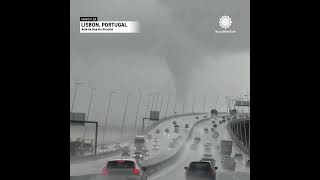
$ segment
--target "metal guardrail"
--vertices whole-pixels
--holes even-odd
[[[249,118],[243,118],[245,119],[240,119],[229,121],[227,125],[227,129],[229,133],[229,134],[232,139],[242,151],[250,157],[250,149],[245,146],[236,136],[232,129],[231,128],[231,123],[235,123],[238,122],[238,123],[243,121],[246,122],[244,121],[248,121],[251,119]]]

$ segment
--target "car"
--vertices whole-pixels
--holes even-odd
[[[176,125],[178,123],[175,121],[173,121],[173,124]]]
[[[185,128],[189,128],[189,124],[185,124]]]
[[[159,134],[160,132],[160,130],[158,128],[156,131],[156,134]]]
[[[201,138],[199,137],[195,137],[194,140],[196,142],[200,142],[201,140]]]
[[[164,132],[169,133],[169,129],[168,128],[164,130],[166,131]]]
[[[222,121],[219,121],[219,124],[222,124]]]
[[[217,124],[214,124],[213,127],[216,128],[217,128]]]
[[[175,148],[175,145],[172,141],[169,145],[169,150],[171,150]]]
[[[133,158],[137,160],[143,160],[143,152],[141,151],[135,151],[133,154]]]
[[[158,151],[160,147],[159,145],[155,144],[153,145],[152,146],[152,150]]]
[[[222,119],[222,123],[225,123],[227,121],[223,120]]]
[[[212,119],[212,123],[215,124],[215,121],[213,120]]]
[[[211,132],[214,132],[215,130],[215,128],[211,128]]]
[[[205,147],[204,149],[205,153],[211,153],[211,147]]]
[[[157,138],[154,138],[152,141],[153,144],[157,144],[161,141]]]
[[[250,160],[247,160],[245,165],[246,167],[250,167]]]
[[[207,180],[216,180],[216,171],[218,168],[214,166],[208,161],[194,161],[189,164],[189,167],[184,167],[184,168],[186,171],[185,176],[186,174],[186,180],[192,180],[196,179]]]
[[[212,158],[213,157],[212,154],[206,153],[204,155],[203,153],[203,158]]]
[[[125,146],[121,149],[124,150],[130,151],[130,147],[129,146]]]
[[[174,129],[174,133],[178,133],[179,131],[179,129]]]
[[[203,158],[199,161],[209,161],[214,168],[215,165],[215,161],[216,163],[215,159],[211,158]]]
[[[175,124],[174,127],[175,128],[179,128],[179,125]]]
[[[196,115],[196,119],[199,119],[198,115],[197,117]]]
[[[207,118],[207,115],[204,115],[204,118]]]
[[[242,154],[238,153],[236,153],[235,155],[234,153],[234,158],[240,160],[241,162],[243,158]]]
[[[179,139],[177,138],[173,138],[172,141],[173,143],[177,144],[179,141]]]
[[[130,157],[130,151],[122,151],[122,157]]]
[[[119,143],[117,143],[114,145],[114,149],[121,149],[122,147],[123,146]]]
[[[222,119],[224,120],[225,118],[223,115]]]
[[[98,148],[100,152],[103,152],[107,150],[108,146],[106,145],[99,145]]]
[[[204,128],[204,132],[207,133],[209,132],[207,128]]]
[[[149,150],[145,149],[142,150],[142,155],[145,157],[149,157],[150,155],[149,154]]]
[[[221,163],[223,168],[225,169],[232,170],[234,171],[236,166],[236,161],[231,156],[227,155],[222,159]]]
[[[212,143],[208,142],[203,145],[209,147],[212,146]]]
[[[228,118],[227,117],[227,121],[230,121],[232,119]]]
[[[107,177],[108,180],[128,179],[141,180],[147,180],[147,178],[146,167],[143,167],[140,162],[134,159],[115,159],[107,162],[106,166],[102,168],[102,176]]]
[[[151,135],[147,135],[147,139],[150,140],[151,140],[153,136]]]
[[[216,131],[214,131],[212,135],[212,137],[216,139],[217,138],[219,137],[219,133]]]

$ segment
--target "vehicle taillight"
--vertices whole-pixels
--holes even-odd
[[[209,175],[212,176],[214,175],[214,171],[212,169],[210,172],[209,170]]]
[[[136,168],[134,168],[133,171],[134,174],[139,175],[140,174],[140,170]]]
[[[105,166],[102,171],[102,175],[105,176],[109,175],[108,174],[108,170]]]

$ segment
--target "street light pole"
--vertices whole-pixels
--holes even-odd
[[[83,84],[82,82],[76,82],[74,83],[75,85],[75,90],[73,98],[73,104],[72,102],[71,112],[73,112],[74,105],[77,91],[78,85]]]
[[[162,94],[161,99],[160,106],[160,110],[159,110],[161,114],[162,107],[163,97],[163,96]],[[160,116],[160,115],[159,114],[159,116]]]
[[[157,110],[157,106],[159,95],[157,93],[156,98],[155,110],[154,108],[155,112]]]
[[[138,107],[136,115],[135,123],[134,128],[136,133],[136,127],[137,121],[139,110],[141,100],[142,94],[140,90],[140,96],[139,100]]]
[[[126,101],[126,104],[124,113],[122,125],[121,130],[121,136],[122,138],[124,124],[126,117],[126,113],[127,109],[128,101],[130,94],[131,93],[128,93]]]
[[[87,115],[87,122],[89,119],[89,117],[91,105],[92,102],[93,92],[95,89],[96,88],[91,88],[91,94],[89,104]],[[82,148],[84,144],[84,140],[86,133],[86,124],[84,124],[84,131],[82,139]]]
[[[205,109],[207,94],[204,98],[203,113],[204,111],[205,113]]]
[[[89,116],[92,102],[93,92],[95,89],[96,88],[91,88],[91,93],[89,105],[87,115],[87,122],[89,120]]]
[[[109,114],[110,106],[112,95],[116,93],[117,92],[111,91],[109,95],[109,100],[108,105],[106,118],[104,130],[102,143],[104,143],[104,138],[107,131],[107,126],[108,116]]]
[[[167,104],[166,109],[165,116],[167,119],[167,114],[169,102],[170,97],[169,96],[168,94]]]

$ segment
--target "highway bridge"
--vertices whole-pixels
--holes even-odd
[[[217,180],[250,180],[250,167],[245,164],[250,158],[250,118],[243,115],[240,115],[235,119],[227,115],[221,115],[211,118],[209,114],[199,114],[195,115],[191,114],[186,114],[184,115],[176,115],[168,119],[163,120],[148,130],[148,134],[158,137],[160,141],[160,147],[159,151],[151,151],[151,143],[149,140],[146,145],[150,152],[150,157],[143,160],[142,164],[147,167],[149,176],[148,175],[148,180],[179,180],[185,179],[185,172],[184,167],[188,165],[191,161],[199,161],[204,153],[203,145],[207,142],[211,142],[213,146],[211,153],[216,160],[218,169],[217,172]],[[70,180],[92,180],[105,179],[107,178],[101,175],[101,171],[108,160],[121,157],[120,150],[119,152],[109,155],[98,157],[100,158],[90,159],[76,163],[71,163],[70,168]],[[221,162],[223,157],[222,156],[219,149],[221,140],[233,140],[232,152],[232,156],[236,154],[242,154],[242,160],[237,160],[235,170],[227,170],[223,168]],[[217,125],[216,133],[220,135],[216,138],[213,138],[211,132],[209,133],[204,132],[204,128],[208,128],[212,127],[212,121],[215,121]],[[182,141],[177,144],[173,150],[168,148],[170,140],[179,136],[182,136]],[[197,148],[193,151],[190,147],[194,137],[200,137],[201,141]],[[179,133],[174,133],[173,125],[172,124],[175,120],[180,127]],[[167,134],[163,131],[168,128],[171,131]],[[189,124],[190,128],[185,128],[185,124]],[[155,133],[157,129],[161,130],[159,134]],[[225,123],[218,123],[225,119]],[[133,149],[133,145],[129,143],[132,149]]]

